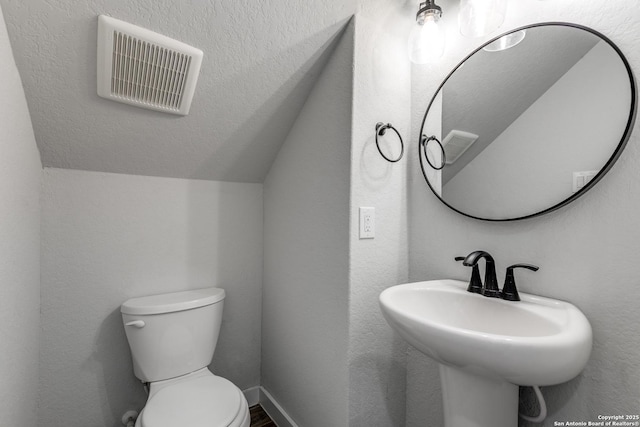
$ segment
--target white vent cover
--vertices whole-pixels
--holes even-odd
[[[453,130],[443,139],[443,147],[445,152],[446,164],[452,164],[477,140],[479,136],[475,134],[457,130]]]
[[[140,27],[100,14],[98,21],[97,91],[99,96],[115,101],[153,110],[182,115],[188,115],[201,65],[203,54],[201,50]]]

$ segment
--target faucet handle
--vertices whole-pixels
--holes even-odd
[[[472,273],[467,290],[468,292],[481,294],[482,290],[482,284],[478,264],[472,265]],[[455,261],[462,262],[467,258],[460,256],[454,257]]]
[[[538,271],[539,267],[529,264],[516,264],[509,266],[506,270],[505,282],[503,288],[503,289],[500,293],[500,298],[510,301],[520,301],[520,298],[516,287],[513,269],[518,268],[523,268],[528,269],[534,271]]]
[[[523,268],[535,271],[539,270],[539,267],[531,264],[519,263],[520,264],[515,264],[511,266],[507,267],[507,270],[511,269],[512,270],[516,268]]]

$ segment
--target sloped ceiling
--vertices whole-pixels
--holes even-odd
[[[31,113],[34,130],[44,166],[131,174],[244,182],[262,182],[281,145],[349,18],[356,10],[355,0],[333,0],[311,1],[287,0],[0,0]],[[96,65],[97,17],[101,13],[144,27],[204,50],[204,59],[190,114],[184,117],[146,110],[99,98],[96,94]]]

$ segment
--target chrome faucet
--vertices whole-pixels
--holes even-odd
[[[481,258],[485,258],[485,279],[480,293],[484,296],[500,298],[500,292],[497,281],[494,259],[488,252],[482,251],[474,251],[467,256],[463,261],[463,265],[473,267],[477,267],[477,263]]]

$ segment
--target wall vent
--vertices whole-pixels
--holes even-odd
[[[180,115],[188,115],[201,65],[203,54],[201,50],[140,27],[100,14],[98,21],[97,91],[99,96],[115,101],[153,110]]]
[[[457,130],[451,130],[443,141],[443,147],[445,152],[446,164],[452,164],[480,137],[475,134]]]

